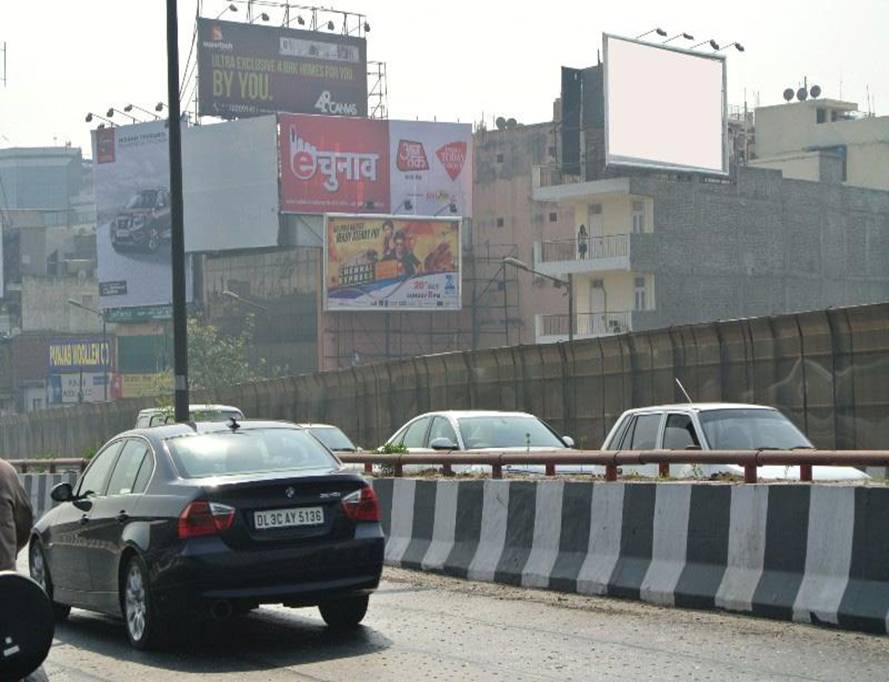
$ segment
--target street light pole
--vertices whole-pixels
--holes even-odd
[[[567,290],[568,298],[568,314],[569,318],[568,333],[568,338],[569,342],[573,342],[574,338],[575,314],[573,273],[568,273],[568,279],[564,280],[538,271],[534,269],[522,261],[512,257],[505,257],[502,261],[504,265],[508,265],[512,266],[553,282],[558,287],[564,286]]]
[[[170,178],[170,197],[172,224],[171,234],[172,266],[172,309],[174,344],[174,393],[175,421],[186,423],[189,419],[189,397],[187,351],[186,289],[183,211],[181,139],[181,129],[179,95],[178,25],[176,0],[166,0],[167,75],[168,95],[168,119]]]

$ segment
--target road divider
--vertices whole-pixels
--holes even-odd
[[[68,482],[74,485],[78,476],[78,472],[64,472],[60,473],[19,473],[18,477],[27,495],[31,505],[35,521],[57,504],[51,499],[50,495],[53,487],[63,482]]]
[[[629,598],[662,605],[728,611],[885,634],[889,620],[889,487],[781,484],[734,485],[722,483],[578,482],[559,480],[428,480],[387,478],[373,481],[382,509],[387,564],[473,579],[586,594]]]

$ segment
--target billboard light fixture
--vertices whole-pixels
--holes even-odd
[[[365,21],[363,25],[363,28],[365,32],[369,32],[371,31],[371,27],[369,23]]]
[[[661,44],[667,44],[676,39],[681,37],[682,38],[690,41],[694,40],[694,37],[691,33],[683,32],[670,37]]]
[[[331,20],[329,20],[326,25],[328,30],[332,31],[335,30],[335,25],[333,21]]]
[[[303,25],[305,25],[305,21],[303,17],[301,15],[297,15],[297,23],[302,26]]]
[[[158,112],[162,111],[165,106],[166,105],[162,102],[158,102],[155,107],[155,111]]]
[[[739,52],[745,52],[745,48],[741,43],[737,42],[732,42],[724,45],[720,48],[713,48],[719,51],[725,50],[733,47]],[[711,40],[711,46],[714,44]]]
[[[694,49],[703,45],[708,44],[714,51],[718,51],[721,49],[718,43],[713,39],[708,39],[697,44],[693,45],[691,49]]]
[[[140,112],[149,116],[153,116],[154,120],[158,120],[159,118],[156,114],[141,107],[130,103],[124,107],[124,112],[128,113],[135,109]]]
[[[637,36],[636,37],[637,40],[645,37],[652,33],[656,33],[658,35],[665,38],[668,34],[666,30],[660,27],[656,27],[649,30],[644,33]]]

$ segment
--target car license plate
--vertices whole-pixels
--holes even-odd
[[[322,507],[303,507],[299,508],[261,511],[254,512],[254,527],[258,530],[300,526],[319,525],[324,523],[324,513]]]

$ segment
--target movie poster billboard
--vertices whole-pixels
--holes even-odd
[[[308,213],[350,212],[355,213],[388,213],[390,196],[389,187],[388,121],[353,118],[281,114],[279,118],[279,147],[281,171],[281,212]]]
[[[325,221],[324,276],[324,308],[329,311],[350,310],[459,310],[461,306],[461,247],[460,220],[443,218],[359,215],[327,215]]]
[[[168,134],[164,120],[93,130],[94,173],[97,220],[97,250],[100,308],[105,309],[166,305],[172,302],[171,243],[172,218],[170,208]],[[191,291],[190,271],[187,271],[187,292]]]
[[[198,22],[198,97],[200,114],[228,118],[245,117],[278,112],[311,113],[367,117],[367,77],[366,40],[353,36],[200,18]]]
[[[390,167],[390,189],[393,212],[398,214],[471,216],[472,177],[472,130],[469,124],[437,123],[410,121],[389,121]]]

